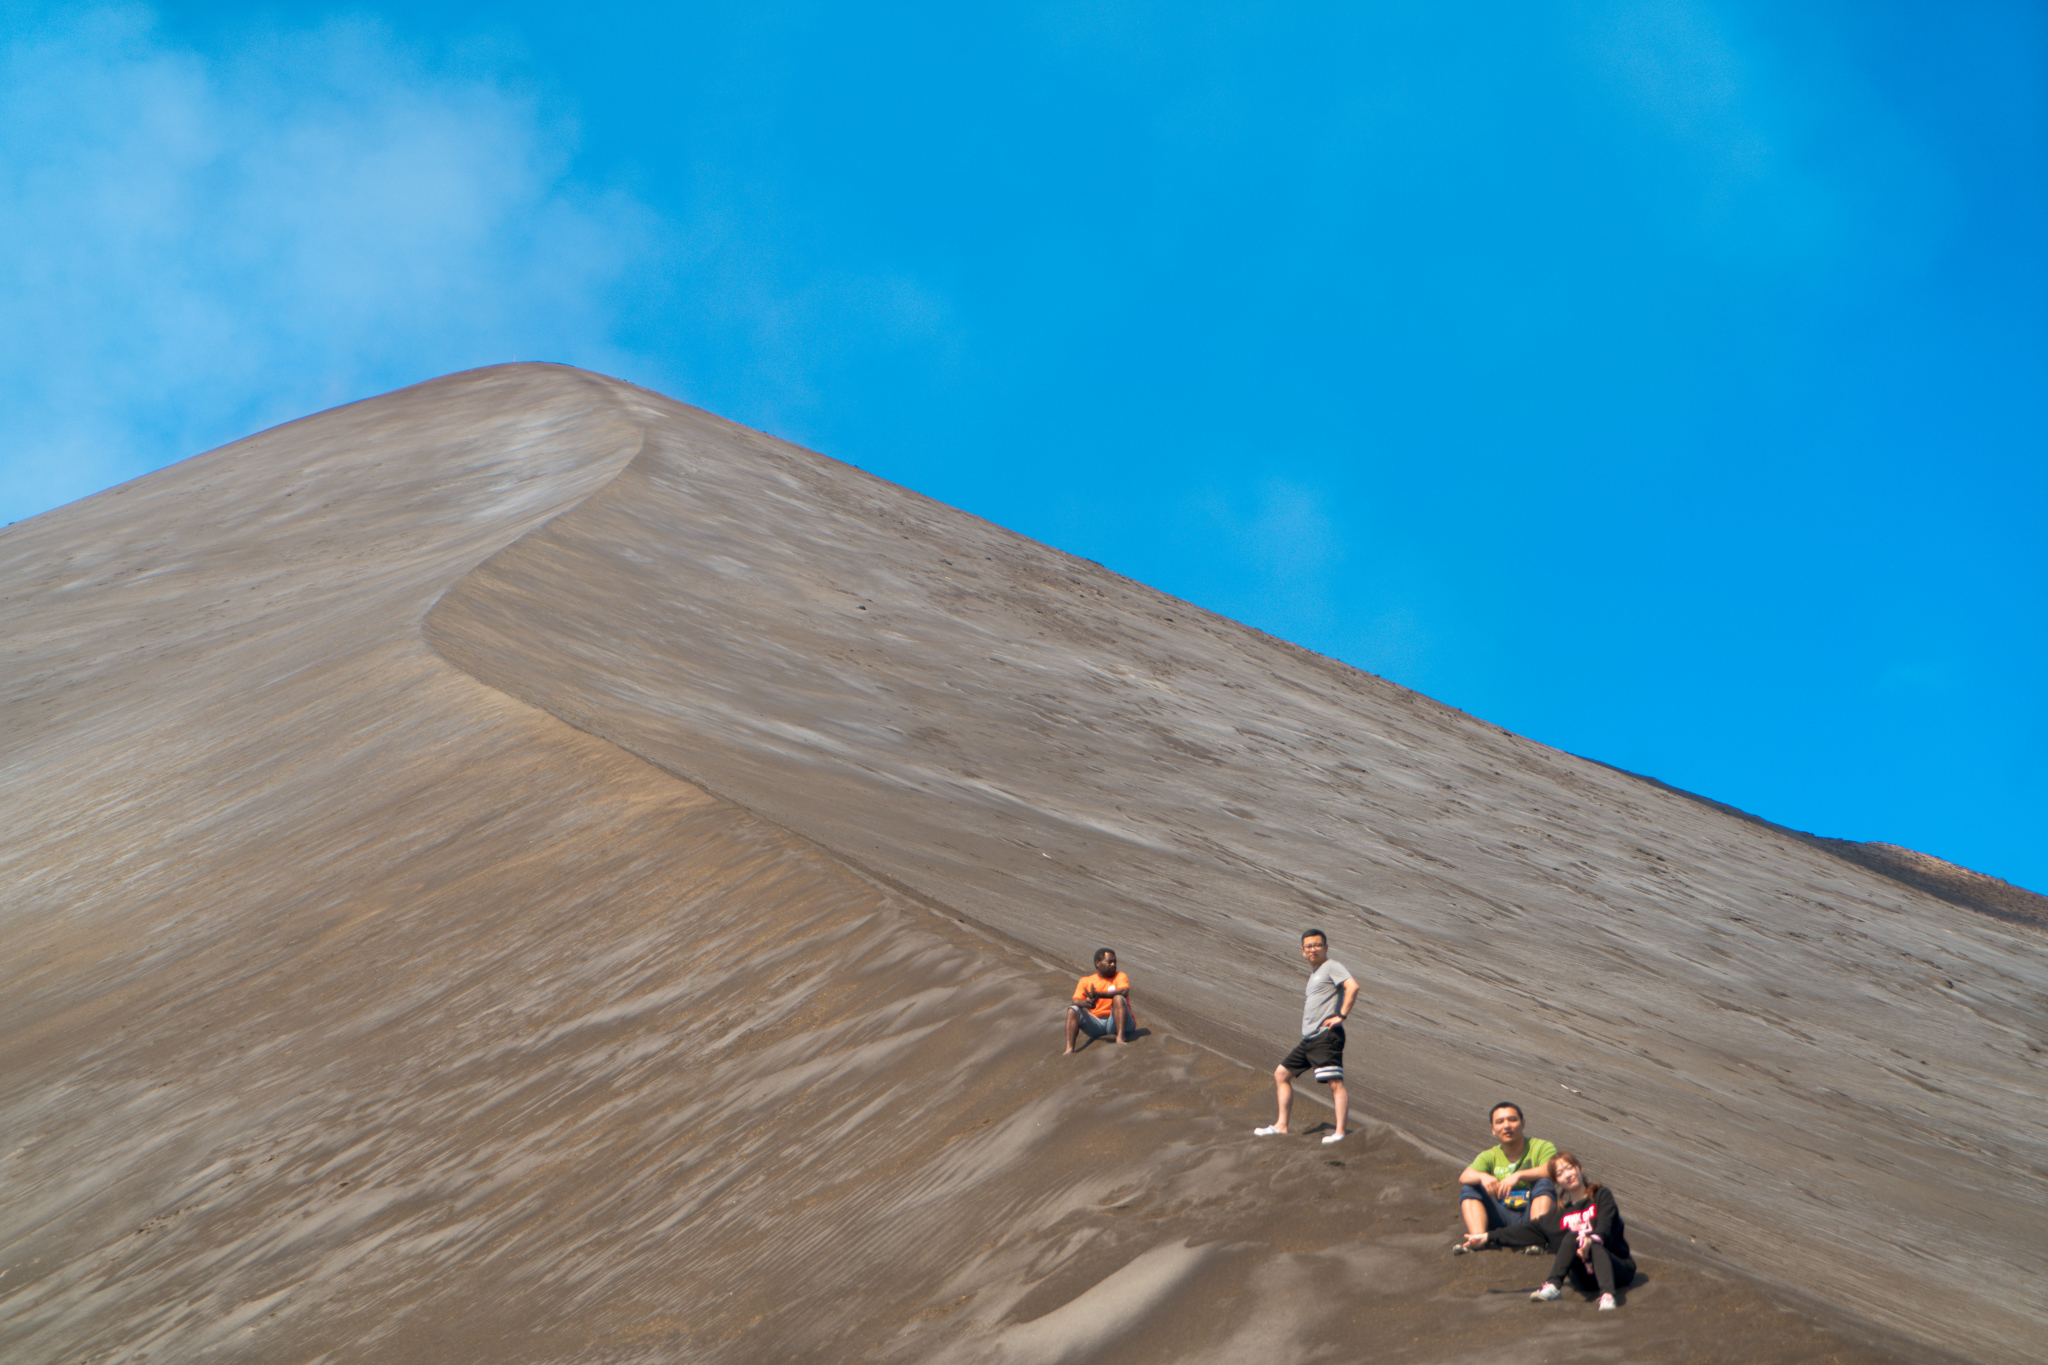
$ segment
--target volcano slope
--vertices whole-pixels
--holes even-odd
[[[0,533],[0,858],[7,952],[0,956],[0,1355],[9,1360],[1472,1360],[2025,1360],[2044,1336],[2043,941],[2037,928],[1974,913],[1720,808],[1537,745],[811,454],[625,385],[553,366],[511,366],[456,376],[268,432]],[[1503,1254],[1452,1259],[1454,1175],[1502,1095],[1618,1189],[1646,1270],[1620,1314],[1524,1302],[1542,1263]],[[1343,1144],[1253,1139],[1300,996],[1297,931],[1313,922],[1366,983],[1348,1071],[1363,1130]],[[1144,1038],[1059,1057],[1059,1001],[1105,942],[1137,979]]]

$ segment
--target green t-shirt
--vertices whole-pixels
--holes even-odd
[[[1471,1164],[1471,1169],[1496,1179],[1513,1172],[1544,1166],[1556,1156],[1557,1150],[1550,1141],[1539,1139],[1526,1139],[1523,1156],[1517,1161],[1510,1161],[1498,1145],[1478,1155]]]

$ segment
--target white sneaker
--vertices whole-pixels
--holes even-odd
[[[1326,1145],[1336,1143],[1342,1140],[1347,1135],[1342,1133],[1333,1133],[1325,1136],[1320,1140]]]
[[[1553,1283],[1547,1282],[1530,1295],[1531,1301],[1544,1302],[1553,1301],[1561,1298],[1561,1289]],[[1612,1306],[1610,1301],[1607,1306]]]
[[[1277,1126],[1270,1126],[1255,1127],[1254,1134],[1262,1137],[1280,1135],[1285,1135],[1285,1130]]]
[[[1597,1307],[1599,1311],[1608,1311],[1616,1309],[1618,1305],[1613,1294],[1603,1294],[1599,1299]]]

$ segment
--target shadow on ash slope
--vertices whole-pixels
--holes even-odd
[[[1531,1359],[1919,1359],[1681,1253],[1690,1237],[1978,1359],[2020,1359],[2039,1332],[2038,1186],[1982,1192],[2039,1165],[2039,942],[1207,616],[816,457],[607,380],[532,365],[476,372],[307,418],[0,534],[0,861],[8,950],[0,960],[0,1354],[11,1360],[1018,1360],[1465,1359],[1511,1346]],[[1448,1258],[1450,1167],[1378,1125],[1342,1147],[1248,1141],[1300,985],[1290,940],[1305,913],[1324,919],[1371,986],[1352,1072],[1364,1107],[1462,1153],[1503,1086],[1615,1180],[1651,1270],[1622,1315],[1520,1302],[1538,1269],[1516,1257]],[[1116,942],[1145,989],[1151,1037],[1058,1059],[1048,1009],[1096,941]],[[1486,942],[1517,931],[1556,990],[1531,995]],[[1550,937],[1579,936],[1601,966],[1570,965]]]

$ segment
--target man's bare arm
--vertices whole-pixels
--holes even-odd
[[[1348,978],[1342,985],[1343,996],[1339,1012],[1324,1019],[1321,1026],[1325,1029],[1344,1023],[1360,990],[1360,986],[1356,978]]]
[[[1501,1179],[1469,1166],[1459,1174],[1459,1183],[1477,1185],[1496,1198],[1504,1198],[1510,1187]]]

